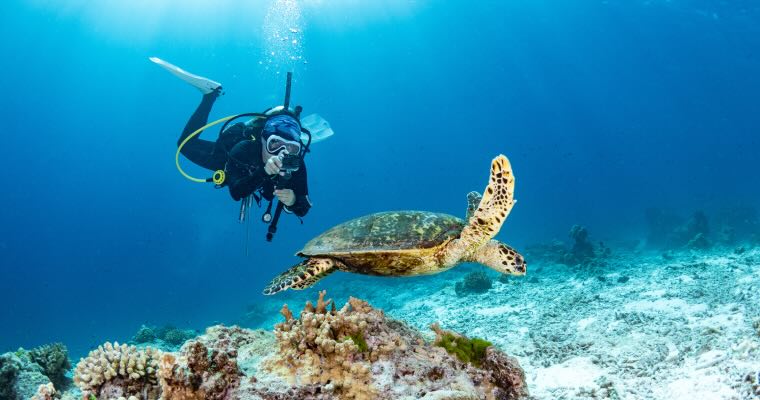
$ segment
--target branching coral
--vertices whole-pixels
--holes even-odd
[[[321,291],[316,307],[309,301],[298,318],[294,318],[292,313],[285,304],[281,312],[286,321],[275,326],[279,357],[270,360],[268,368],[294,378],[296,383],[305,385],[318,384],[332,390],[340,397],[352,399],[373,399],[375,392],[371,380],[371,363],[385,358],[396,349],[406,349],[407,345],[400,336],[385,325],[383,313],[374,309],[366,302],[352,297],[342,309],[336,311],[330,300],[325,301],[325,292]]]
[[[158,362],[161,352],[151,348],[139,349],[134,346],[105,343],[89,353],[88,357],[81,359],[76,368],[74,376],[74,382],[82,391],[86,395],[93,395],[99,398],[113,398],[126,397],[133,395],[142,399],[157,399],[160,393],[157,376]]]

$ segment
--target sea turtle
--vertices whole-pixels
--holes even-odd
[[[517,275],[526,274],[527,265],[523,257],[511,247],[492,239],[499,231],[514,204],[514,178],[509,161],[505,156],[501,155],[492,160],[489,183],[482,196],[475,191],[468,194],[468,207],[466,220],[445,214],[422,211],[401,211],[376,213],[348,221],[330,229],[308,242],[297,255],[306,259],[276,277],[263,291],[266,296],[288,289],[301,290],[312,286],[321,279],[337,270],[379,276],[406,276],[438,273],[449,269],[463,262],[477,262],[502,273]]]

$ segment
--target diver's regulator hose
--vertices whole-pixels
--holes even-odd
[[[223,184],[225,179],[225,172],[222,170],[215,171],[212,177],[206,179],[193,177],[186,173],[181,167],[179,162],[179,158],[182,149],[186,143],[206,129],[220,123],[228,121],[239,116],[240,115],[231,115],[209,123],[198,129],[186,137],[180,144],[177,149],[175,156],[175,163],[178,170],[185,178],[194,182],[201,183],[212,182],[218,185]]]

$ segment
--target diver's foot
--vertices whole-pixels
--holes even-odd
[[[193,74],[156,57],[150,57],[149,60],[162,67],[177,77],[195,87],[205,95],[207,95],[218,90],[221,95],[221,83],[212,80],[198,75]]]
[[[201,89],[199,88],[203,93],[204,100],[205,99],[210,100],[214,100],[220,96],[224,94],[223,89],[221,86],[216,87],[216,88],[208,90]]]
[[[204,96],[209,96],[218,97],[224,94],[221,84],[210,80],[206,83],[197,85],[193,85],[202,92]]]

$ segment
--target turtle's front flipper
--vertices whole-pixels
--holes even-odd
[[[453,241],[445,248],[443,256],[443,265],[452,266],[459,262],[463,256],[471,254],[491,239],[496,236],[515,203],[514,196],[514,178],[509,160],[504,155],[500,155],[491,162],[491,171],[489,183],[476,210],[473,212],[459,238]]]
[[[312,257],[292,267],[276,277],[269,283],[263,291],[263,295],[271,295],[288,289],[301,290],[311,287],[320,280],[336,270],[337,265],[336,261],[330,258]]]

